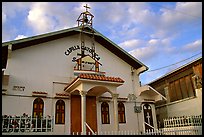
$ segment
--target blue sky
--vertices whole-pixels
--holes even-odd
[[[85,11],[84,5],[88,4],[91,8],[89,11],[94,15],[93,26],[95,29],[124,49],[133,56],[149,67],[149,71],[143,72],[140,76],[142,84],[146,84],[179,67],[201,56],[202,56],[202,2],[85,2],[9,2],[2,2],[2,42],[23,38],[46,33],[77,26],[77,22],[76,21],[81,12]],[[168,65],[172,66],[154,71],[151,71]],[[180,63],[176,63],[188,58],[189,59]]]

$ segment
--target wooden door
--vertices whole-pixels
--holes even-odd
[[[81,128],[81,96],[75,95],[71,95],[71,133],[81,132],[82,131]]]
[[[71,95],[71,133],[75,132],[80,132],[82,131],[81,126],[81,96],[79,95]],[[97,119],[96,102],[96,97],[94,96],[86,96],[86,122],[91,128],[95,133],[97,130]],[[87,132],[92,132],[88,129],[87,127]]]
[[[97,117],[96,113],[97,115],[96,106],[96,97],[94,96],[87,96],[86,99],[86,122],[91,128],[95,133],[97,130]],[[92,132],[87,128],[86,127],[87,132],[91,132],[90,133]]]

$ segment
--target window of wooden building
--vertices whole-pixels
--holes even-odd
[[[195,96],[195,91],[193,85],[192,78],[193,74],[192,74],[185,76],[173,81],[169,83],[169,92],[170,102],[176,101],[179,100],[190,97]]]
[[[109,111],[109,106],[107,102],[103,102],[101,105],[101,112],[102,124],[110,124]]]
[[[55,123],[58,124],[64,124],[65,122],[65,104],[63,100],[58,100],[56,103],[56,108]]]

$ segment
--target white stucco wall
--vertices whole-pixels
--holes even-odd
[[[21,115],[23,111],[31,115],[32,115],[32,110],[33,100],[37,97],[32,97],[32,91],[42,91],[48,93],[46,98],[42,98],[44,102],[44,116],[49,115],[55,115],[55,104],[57,100],[52,97],[57,93],[64,92],[63,90],[66,85],[66,83],[70,83],[74,78],[74,73],[73,69],[76,63],[71,62],[73,57],[77,57],[77,53],[80,53],[80,50],[73,51],[70,55],[66,56],[65,52],[68,48],[73,46],[80,45],[79,34],[52,41],[16,50],[11,52],[11,57],[8,62],[7,67],[4,74],[10,75],[7,96],[5,94],[2,98],[2,114],[17,115]],[[137,92],[139,85],[139,77],[135,72],[132,78],[131,73],[131,66],[115,55],[98,43],[95,43],[96,49],[96,53],[102,58],[98,61],[103,64],[100,67],[100,71],[106,72],[106,76],[120,77],[125,81],[123,85],[118,87],[116,91],[119,95],[119,98],[126,98],[130,94]],[[138,128],[138,124],[137,117],[138,114],[134,113],[134,103],[125,103],[126,109],[126,124],[119,124],[119,130],[134,130]],[[113,105],[111,101],[109,105],[110,111],[110,116],[111,124],[107,125],[100,125],[101,121],[100,108],[100,102],[97,106],[98,130],[104,130],[109,131],[114,129]],[[55,132],[70,132],[70,100],[65,99],[65,103],[66,109],[65,116],[66,118],[65,125],[55,125]],[[13,90],[13,86],[23,86],[25,87],[24,91],[19,91]],[[85,36],[86,40],[86,46],[91,48],[90,38]],[[110,94],[104,94],[104,96],[110,96]],[[139,114],[140,120],[142,115]]]
[[[80,50],[73,51],[70,55],[66,56],[64,53],[70,46],[80,45],[79,40],[78,41],[79,35],[68,37],[40,44],[25,48],[13,51],[11,55],[11,60],[8,64],[8,68],[6,69],[5,74],[9,74],[10,76],[8,93],[15,94],[19,94],[19,92],[13,91],[12,88],[15,85],[25,86],[25,92],[21,94],[31,95],[31,91],[44,91],[48,92],[48,96],[50,96],[52,89],[52,83],[57,81],[58,82],[69,82],[74,78],[73,72],[73,68],[75,64],[71,61],[73,57],[76,57],[77,53],[80,53]],[[120,95],[120,97],[127,97],[128,93],[133,93],[131,75],[131,66],[99,44],[95,43],[96,48],[96,52],[101,58],[99,61],[102,63],[101,70],[106,72],[106,76],[112,76],[121,78],[125,81],[124,85],[120,86],[117,91]],[[135,80],[135,86],[138,85],[138,76],[134,74]],[[88,41],[91,39],[87,37],[86,46],[90,45]]]
[[[196,97],[191,98],[178,101],[174,103],[172,103],[167,106],[168,115],[169,117],[180,116],[186,116],[197,115],[201,115],[202,113],[202,88],[200,89],[196,89]]]

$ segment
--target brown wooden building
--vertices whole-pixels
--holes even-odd
[[[168,99],[167,100],[156,101],[156,109],[157,119],[159,124],[158,127],[163,127],[163,120],[164,118],[180,116],[191,115],[197,115],[202,114],[202,57],[201,57],[197,59],[185,65],[184,65],[177,69],[155,80],[148,84],[159,92]]]

